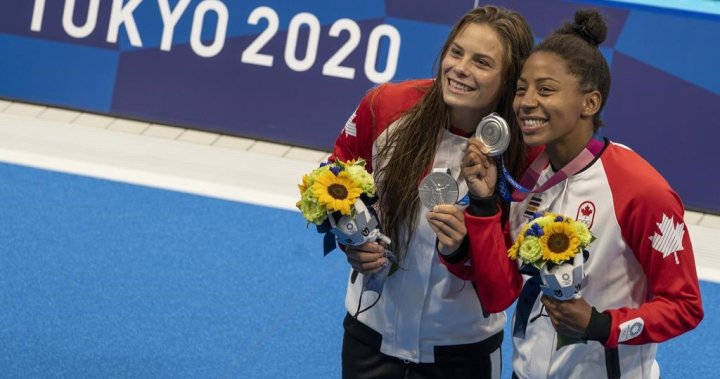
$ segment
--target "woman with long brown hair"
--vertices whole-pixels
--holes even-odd
[[[380,85],[365,96],[339,136],[331,160],[365,159],[377,182],[379,200],[376,204],[383,232],[392,239],[391,248],[398,259],[385,283],[381,295],[373,306],[361,309],[363,275],[372,274],[389,264],[383,244],[371,243],[343,248],[353,269],[348,284],[342,369],[344,378],[498,378],[500,371],[500,347],[505,319],[504,313],[485,314],[471,284],[449,273],[436,251],[449,261],[466,249],[463,207],[452,204],[441,204],[429,209],[420,204],[418,185],[428,173],[438,170],[448,173],[457,181],[464,151],[479,122],[494,111],[508,120],[512,138],[503,158],[510,171],[518,175],[524,168],[526,153],[516,122],[512,116],[512,102],[521,62],[532,48],[533,36],[528,24],[519,13],[493,6],[472,9],[456,23],[442,49],[436,78]],[[468,192],[463,180],[457,189],[461,198]],[[495,197],[483,200],[495,202]]]

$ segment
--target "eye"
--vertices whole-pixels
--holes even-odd
[[[555,91],[550,87],[546,86],[542,86],[538,88],[538,93],[541,95],[549,95]]]
[[[476,65],[484,67],[488,67],[489,66],[489,62],[485,59],[480,58],[476,58],[473,60]]]
[[[526,91],[526,90],[525,86],[521,85],[517,85],[516,91],[515,94],[516,97],[524,96]]]
[[[456,48],[451,48],[449,52],[450,52],[450,55],[454,57],[458,57],[462,56],[462,52],[460,49]]]

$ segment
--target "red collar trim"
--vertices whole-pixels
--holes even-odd
[[[449,129],[450,132],[456,135],[458,135],[464,137],[469,137],[473,135],[475,133],[473,132],[467,132],[461,129],[450,126]]]

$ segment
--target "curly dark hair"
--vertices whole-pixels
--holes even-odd
[[[596,131],[603,125],[601,118],[601,112],[607,102],[610,90],[611,78],[609,65],[599,49],[599,45],[606,40],[607,32],[607,26],[601,14],[595,9],[576,10],[573,22],[566,23],[555,31],[538,45],[534,48],[533,52],[543,51],[553,53],[559,56],[567,63],[570,73],[578,78],[580,87],[584,91],[591,91],[596,90],[600,92],[602,99],[600,108],[593,118],[593,124]]]

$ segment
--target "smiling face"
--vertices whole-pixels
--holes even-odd
[[[443,58],[441,64],[441,77],[443,98],[446,104],[450,106],[453,126],[468,131],[474,131],[480,119],[495,110],[501,91],[504,47],[497,32],[487,24],[470,23],[463,27],[453,40]]]
[[[580,88],[578,78],[570,73],[565,62],[560,56],[547,52],[539,51],[532,54],[524,64],[518,83],[513,105],[514,110],[520,124],[525,143],[531,146],[546,145],[549,153],[558,157],[553,163],[560,163],[582,150],[593,134],[592,116],[599,110],[600,96],[598,91],[584,91]]]

